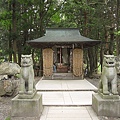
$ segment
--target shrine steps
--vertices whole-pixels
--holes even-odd
[[[41,79],[36,85],[36,87],[38,94],[42,94],[43,98],[43,105],[46,106],[87,106],[85,105],[90,106],[92,105],[92,94],[94,94],[96,90],[98,89],[86,80],[85,79],[83,80],[45,80]]]
[[[52,79],[55,80],[64,80],[67,79],[65,80],[71,79],[72,81],[73,77],[73,73],[53,73]]]

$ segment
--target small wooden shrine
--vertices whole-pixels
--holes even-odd
[[[43,73],[44,77],[48,78],[48,77],[52,79],[53,72],[54,73],[71,73],[76,77],[82,77],[83,75],[83,48],[90,47],[91,47],[100,43],[102,41],[97,40],[93,40],[80,35],[79,29],[75,28],[49,28],[47,29],[46,30],[46,35],[40,38],[34,40],[28,41],[28,44],[36,48],[42,48],[43,56]]]

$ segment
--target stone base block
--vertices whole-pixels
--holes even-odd
[[[115,117],[120,117],[120,99],[104,99],[97,93],[95,94],[93,94],[92,97],[92,107],[97,114],[98,116],[102,116]]]
[[[31,99],[36,95],[37,91],[35,89],[34,92],[31,94],[27,93],[21,94],[19,92],[18,97],[18,98],[23,99]]]
[[[31,99],[20,99],[18,94],[15,98],[12,99],[12,109],[11,114],[12,118],[19,117],[40,117],[43,109],[42,102],[42,95],[37,94]]]
[[[119,95],[112,95],[114,94],[106,95],[102,94],[104,93],[98,92],[98,94],[99,94],[101,98],[106,99],[112,99],[110,100],[115,99],[119,99]]]

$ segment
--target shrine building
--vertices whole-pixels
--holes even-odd
[[[54,76],[58,74],[65,75],[70,74],[72,75],[72,79],[82,78],[84,73],[83,72],[83,49],[97,45],[98,45],[102,42],[100,40],[96,40],[90,39],[81,35],[78,28],[48,28],[47,27],[45,36],[32,40],[28,41],[28,44],[33,47],[36,48],[42,48],[43,62],[43,75],[44,79],[54,79]]]

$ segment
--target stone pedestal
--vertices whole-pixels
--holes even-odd
[[[92,106],[94,110],[97,114],[99,116],[103,116],[116,117],[120,117],[120,100],[116,95],[115,99],[114,99],[113,95],[111,99],[110,97],[110,100],[108,96],[107,99],[103,99],[100,94],[96,93],[97,94],[93,94],[92,97]]]
[[[42,102],[42,95],[37,94],[31,99],[20,99],[18,94],[15,98],[12,99],[12,109],[11,113],[12,117],[12,120],[17,117],[24,117],[22,118],[26,117],[39,118],[41,115],[43,109]]]

